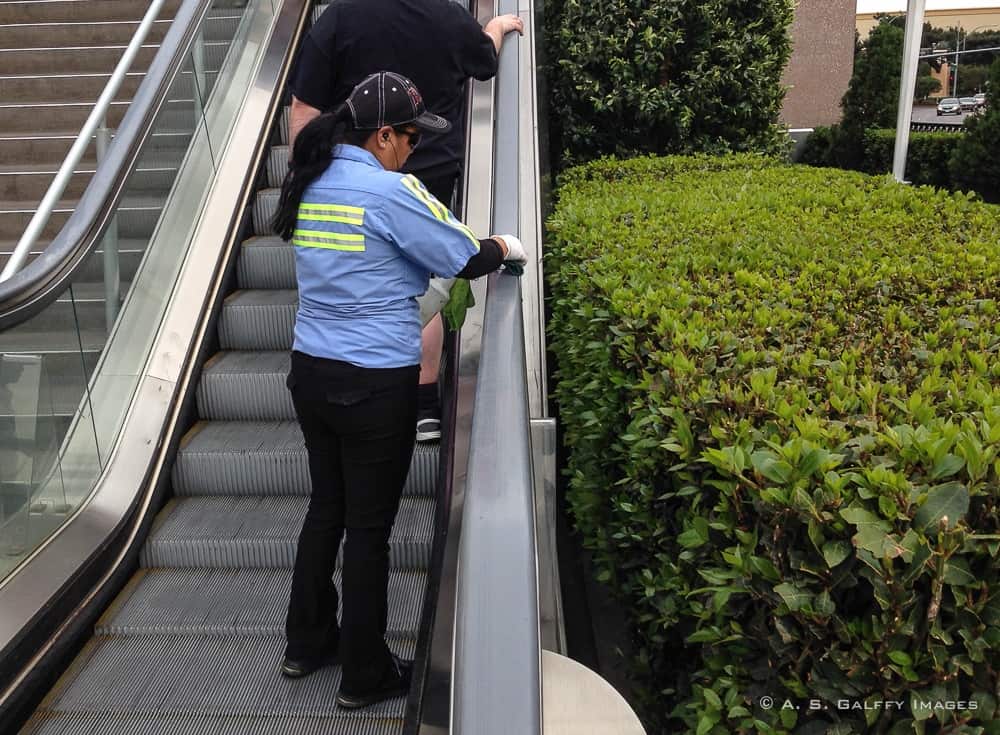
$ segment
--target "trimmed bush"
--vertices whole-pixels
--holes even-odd
[[[784,94],[780,78],[791,49],[787,32],[793,13],[791,0],[677,0],[666,2],[550,0],[545,3],[547,75],[551,93],[550,124],[552,151],[562,166],[612,154],[778,150],[787,138],[776,124]]]
[[[909,142],[906,179],[917,185],[928,185],[946,189],[956,188],[951,176],[950,161],[962,139],[962,133],[942,132],[911,132]],[[865,160],[865,170],[869,173],[889,173],[892,169],[895,141],[895,130],[871,129],[865,132],[864,142]]]
[[[1000,92],[1000,58],[991,65],[988,87],[990,91],[984,115],[968,118],[965,123],[966,132],[951,161],[951,173],[957,188],[976,191],[987,201],[1000,204],[1000,152],[997,147],[1000,136],[1000,106],[995,99]]]
[[[556,397],[565,431],[571,511],[604,580],[616,589],[633,627],[642,713],[651,733],[967,733],[998,733],[997,694],[1000,683],[1000,359],[1000,212],[962,195],[895,185],[888,178],[799,166],[746,156],[600,161],[566,173],[549,227],[550,345],[558,361]]]

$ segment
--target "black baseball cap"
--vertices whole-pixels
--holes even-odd
[[[361,130],[376,130],[386,125],[393,126],[412,124],[423,131],[439,133],[448,132],[452,124],[444,118],[427,111],[420,94],[413,82],[401,75],[392,72],[382,71],[369,76],[354,88],[346,102],[351,112],[355,128]]]

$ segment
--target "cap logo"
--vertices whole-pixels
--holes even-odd
[[[420,109],[423,104],[421,95],[415,86],[411,85],[407,87],[407,92],[414,106],[415,111]]]

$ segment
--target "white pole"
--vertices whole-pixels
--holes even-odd
[[[925,7],[925,0],[908,0],[908,5],[902,66],[893,166],[893,175],[897,181],[903,183],[905,179],[905,171],[914,93],[918,66]]]

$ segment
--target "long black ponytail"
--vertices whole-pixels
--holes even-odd
[[[325,171],[332,161],[334,148],[342,142],[361,146],[372,131],[355,130],[349,108],[343,103],[331,113],[322,114],[311,121],[300,131],[295,139],[288,171],[283,181],[277,209],[272,221],[273,230],[286,241],[291,239],[295,229],[299,207],[305,189]]]

